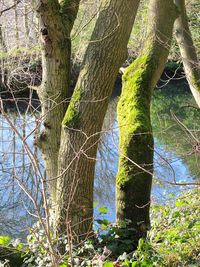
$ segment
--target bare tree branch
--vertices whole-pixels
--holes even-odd
[[[0,16],[4,13],[16,7],[21,1],[22,0],[17,0],[16,3],[11,6],[4,9],[0,11]]]

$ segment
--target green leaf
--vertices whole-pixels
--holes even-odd
[[[107,214],[108,210],[108,208],[106,207],[102,207],[98,208],[98,210],[99,213]]]
[[[138,250],[141,250],[144,243],[144,240],[141,238],[140,237],[138,244]]]
[[[175,204],[176,207],[180,207],[184,205],[185,205],[185,201],[183,200],[177,200],[176,199]]]
[[[107,262],[102,266],[107,267],[114,267],[114,264],[111,262]]]
[[[146,260],[143,260],[141,264],[141,267],[150,267],[150,266]]]
[[[10,244],[11,237],[9,236],[0,236],[0,245],[7,246]]]
[[[22,250],[24,246],[25,245],[21,243],[17,245],[17,249],[19,250]]]
[[[129,265],[129,263],[128,265],[125,261],[122,265],[124,267],[128,267]]]
[[[136,261],[132,262],[132,263],[131,267],[138,267],[138,265],[137,261]]]
[[[110,225],[110,222],[108,220],[104,219],[103,220],[99,219],[95,221],[102,226],[106,226],[106,227]]]

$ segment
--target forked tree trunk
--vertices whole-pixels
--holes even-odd
[[[177,7],[179,12],[179,16],[176,20],[174,25],[175,35],[180,51],[187,80],[189,84],[192,93],[198,106],[200,107],[200,64],[198,60],[194,44],[192,38],[188,23],[188,20],[185,5],[185,0],[175,0],[175,3]]]
[[[67,225],[70,224],[71,229],[78,239],[89,235],[92,230],[93,218],[93,193],[94,175],[98,143],[103,122],[118,71],[121,65],[127,56],[127,45],[138,7],[139,0],[109,0],[103,2],[103,6],[98,18],[83,61],[82,66],[72,99],[64,118],[61,140],[61,145],[59,157],[59,171],[60,177],[58,180],[58,196],[57,201],[58,205],[57,214],[57,232],[60,236],[67,231]]]
[[[149,213],[153,166],[153,152],[154,150],[153,137],[150,116],[150,106],[152,93],[155,86],[162,73],[168,56],[171,43],[173,26],[176,15],[173,0],[150,0],[149,9],[149,15],[147,37],[143,49],[137,59],[128,67],[123,76],[123,82],[122,93],[118,105],[119,141],[119,151],[120,157],[117,176],[117,221],[120,222],[126,220],[130,220],[130,227],[134,227],[137,231],[139,237],[145,234],[150,225]]]
[[[59,4],[57,0],[41,0],[43,1],[38,0],[35,8],[39,18],[41,38],[42,50],[42,64],[43,68],[42,83],[38,90],[38,94],[41,102],[42,110],[42,116],[44,127],[44,129],[36,142],[42,151],[45,162],[45,168],[49,181],[51,194],[51,198],[54,204],[56,203],[56,188],[58,168],[58,154],[60,146],[61,125],[68,103],[70,95],[69,91],[70,75],[71,42],[70,37],[70,33],[78,10],[79,0],[63,1]]]

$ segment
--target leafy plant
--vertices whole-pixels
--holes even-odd
[[[153,207],[151,217],[152,215],[152,229],[149,234],[150,241],[153,245],[154,249],[163,257],[163,266],[179,266],[178,264],[182,264],[181,266],[189,266],[189,264],[194,264],[194,266],[200,266],[200,220],[199,216],[200,212],[200,198],[198,189],[195,189],[183,194],[175,200],[173,206],[167,205],[165,206],[157,205]]]
[[[0,245],[7,246],[10,244],[11,238],[10,236],[0,236]]]

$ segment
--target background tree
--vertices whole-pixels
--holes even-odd
[[[188,19],[185,4],[185,0],[175,0],[175,3],[178,9],[179,13],[179,15],[174,24],[175,35],[180,51],[186,77],[190,87],[192,93],[198,106],[200,107],[200,65],[197,56],[191,33],[189,27],[188,23]]]

